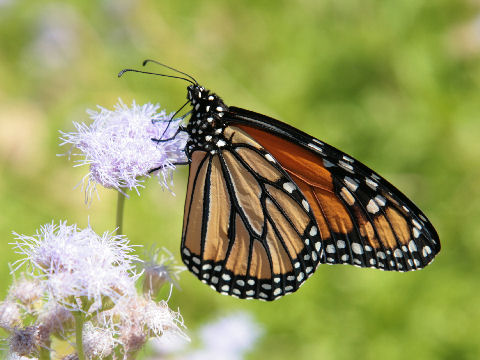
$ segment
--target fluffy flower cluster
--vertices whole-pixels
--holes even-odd
[[[76,161],[77,165],[90,165],[90,173],[83,179],[86,184],[86,200],[91,199],[91,195],[96,189],[97,184],[122,191],[122,189],[134,189],[138,192],[138,188],[143,186],[143,177],[149,177],[152,170],[157,169],[155,172],[163,185],[168,188],[168,182],[176,163],[186,162],[184,149],[187,138],[185,133],[177,133],[181,120],[177,119],[170,121],[172,114],[167,115],[165,111],[158,112],[160,106],[149,103],[141,106],[133,102],[130,108],[120,100],[113,111],[100,107],[98,111],[88,111],[93,123],[89,125],[82,123],[74,123],[77,131],[68,133],[61,132],[62,145],[69,144],[73,146],[71,154],[82,158]],[[156,142],[151,139],[171,140],[160,142]]]
[[[27,262],[32,265],[32,275],[41,280],[49,295],[57,302],[72,310],[85,310],[85,301],[99,305],[107,300],[115,302],[123,296],[135,293],[134,283],[137,277],[134,271],[134,261],[138,261],[137,257],[131,253],[133,250],[125,236],[105,233],[101,236],[96,234],[91,228],[80,229],[75,225],[68,225],[62,221],[59,225],[51,224],[45,224],[35,236],[17,235],[17,240],[14,249],[24,257],[18,261],[18,267]]]
[[[108,232],[99,236],[89,227],[82,229],[61,221],[59,225],[46,224],[33,236],[16,234],[15,250],[23,256],[16,264],[16,270],[26,264],[28,270],[13,284],[5,301],[0,303],[0,326],[9,332],[10,359],[36,359],[42,350],[50,347],[52,334],[69,341],[81,323],[84,354],[88,359],[120,358],[133,358],[149,339],[165,336],[181,338],[188,341],[184,331],[183,319],[179,313],[171,310],[166,302],[152,300],[152,291],[140,295],[136,292],[136,283],[139,277],[134,268],[142,261],[132,253],[132,247],[124,236],[115,236]],[[151,267],[162,268],[162,263],[154,263],[152,258]],[[66,359],[78,359],[78,354],[72,353]],[[154,257],[164,262],[169,259]]]

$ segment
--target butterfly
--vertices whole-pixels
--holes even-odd
[[[191,76],[174,69],[188,77],[187,102],[192,108],[187,126],[181,129],[189,134],[185,150],[189,163],[189,174],[184,213],[181,247],[182,260],[190,271],[200,280],[222,294],[241,298],[271,301],[296,291],[313,274],[320,264],[343,264],[401,272],[421,269],[430,263],[441,248],[436,230],[424,214],[404,195],[385,179],[349,155],[285,123],[255,112],[228,105],[218,95],[203,87]]]

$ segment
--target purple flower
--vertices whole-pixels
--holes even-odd
[[[17,235],[17,240],[14,244],[17,253],[24,255],[23,259],[17,261],[17,268],[28,262],[32,268],[30,275],[35,277],[43,282],[48,296],[68,309],[85,311],[85,302],[96,304],[98,309],[108,300],[115,302],[122,296],[135,293],[134,284],[138,277],[134,270],[134,261],[138,261],[137,256],[130,254],[133,250],[126,238],[121,235],[116,236],[106,232],[102,236],[98,235],[89,227],[85,229],[80,229],[75,225],[69,225],[61,221],[59,225],[47,224],[41,227],[35,236]]]
[[[62,145],[71,144],[73,148],[71,154],[82,158],[76,161],[77,166],[90,164],[90,173],[83,179],[86,184],[86,200],[90,199],[98,184],[121,191],[134,189],[138,193],[138,188],[143,187],[144,177],[149,177],[152,169],[158,169],[155,173],[163,185],[168,188],[168,183],[176,163],[186,162],[184,149],[188,134],[181,132],[176,134],[181,121],[177,119],[169,122],[172,114],[167,115],[165,111],[158,112],[159,105],[147,104],[140,106],[133,102],[129,109],[120,99],[114,111],[99,107],[99,111],[88,111],[93,123],[89,125],[82,123],[73,123],[78,131],[69,133],[61,132]],[[172,139],[164,142],[156,142],[151,139]]]
[[[149,259],[140,263],[140,267],[143,271],[144,276],[143,287],[143,291],[146,296],[154,297],[165,283],[169,283],[178,287],[179,274],[186,269],[184,268],[186,267],[177,265],[175,258],[167,249],[163,248],[164,249],[153,249],[147,252]]]

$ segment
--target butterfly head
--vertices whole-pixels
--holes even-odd
[[[205,151],[214,152],[226,142],[223,136],[223,132],[226,126],[225,122],[223,118],[228,109],[220,97],[201,86],[196,84],[187,87],[187,97],[192,107],[191,117],[186,129],[190,137],[187,147],[188,153],[200,149]]]

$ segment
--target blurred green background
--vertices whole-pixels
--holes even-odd
[[[140,67],[143,58],[154,58],[194,75],[204,86],[220,94],[226,103],[268,114],[291,124],[339,148],[372,167],[405,192],[428,215],[438,231],[444,248],[433,264],[423,271],[399,274],[343,266],[321,267],[299,292],[271,303],[239,300],[217,294],[188,273],[182,274],[181,291],[175,291],[170,302],[172,309],[179,307],[189,329],[194,329],[215,315],[242,309],[251,312],[266,331],[248,359],[480,359],[480,201],[480,5],[479,1],[417,0],[393,1],[378,0],[218,1],[155,1],[151,0],[53,1],[0,0],[0,233],[3,239],[0,251],[0,282],[3,296],[11,280],[7,264],[17,259],[10,246],[12,230],[30,235],[42,224],[63,219],[86,226],[88,219],[97,232],[114,229],[116,195],[111,191],[100,191],[100,198],[87,208],[82,190],[74,188],[88,169],[75,167],[60,154],[58,130],[73,131],[72,121],[88,121],[85,110],[100,105],[111,109],[119,97],[127,103],[159,102],[169,111],[175,111],[185,101],[186,85],[180,81],[130,73],[119,80],[115,74],[124,67]],[[126,203],[125,232],[135,244],[162,244],[178,257],[187,173],[184,167],[175,173],[175,197],[151,180],[139,196],[133,195]]]

